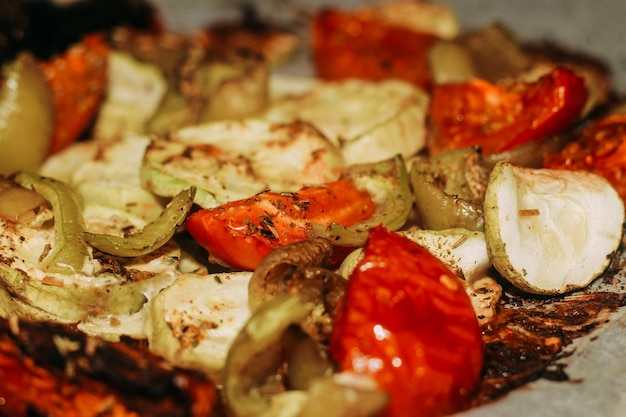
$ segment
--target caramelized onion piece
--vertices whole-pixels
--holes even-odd
[[[287,380],[290,388],[298,390],[306,390],[310,389],[314,381],[321,378],[330,377],[334,370],[327,351],[323,349],[311,339],[306,337],[302,337],[294,343],[287,358]]]
[[[315,238],[287,245],[274,251],[267,256],[256,269],[249,283],[249,305],[252,312],[272,297],[283,291],[284,284],[293,274],[298,267],[313,266],[319,266],[324,267],[329,265],[333,249],[329,241],[323,238]]]
[[[273,395],[270,402],[271,383],[268,387],[268,381],[276,380],[278,371],[283,360],[284,336],[289,327],[302,321],[309,315],[313,308],[313,304],[304,302],[299,297],[282,294],[275,297],[258,309],[249,320],[234,341],[229,352],[224,370],[223,383],[223,390],[226,406],[234,417],[273,417],[279,415],[282,401],[278,400],[279,395]],[[292,407],[300,407],[306,397],[304,393],[295,390],[296,395],[288,395]],[[278,391],[282,390],[279,383]]]
[[[302,334],[297,328],[315,308],[315,304],[304,300],[297,295],[279,294],[260,307],[246,324],[231,346],[224,370],[223,391],[228,414],[233,417],[307,417],[346,416],[363,417],[377,415],[388,399],[387,394],[378,390],[376,383],[368,378],[349,374],[332,374],[333,366],[319,346]]]
[[[36,216],[38,209],[47,204],[46,200],[38,192],[21,187],[9,179],[0,177],[0,217],[13,222],[27,223]]]
[[[296,295],[308,302],[314,303],[316,307],[308,317],[302,321],[301,326],[304,332],[317,342],[327,342],[331,331],[336,308],[345,291],[347,281],[340,275],[325,268],[329,264],[333,249],[328,240],[321,238],[314,238],[309,240],[287,245],[275,251],[268,255],[254,273],[249,284],[249,305],[252,312],[272,298],[280,294]]]

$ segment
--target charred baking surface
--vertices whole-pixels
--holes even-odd
[[[485,356],[484,375],[480,389],[474,400],[474,405],[479,405],[495,399],[525,384],[541,378],[559,381],[571,381],[567,375],[565,365],[557,362],[568,354],[564,350],[574,339],[588,334],[598,326],[608,321],[609,313],[625,305],[625,294],[609,292],[594,292],[555,298],[530,299],[527,295],[523,296],[508,294],[506,302],[501,307],[494,321],[483,327],[483,339],[485,343]]]

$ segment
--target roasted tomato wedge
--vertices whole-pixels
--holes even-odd
[[[439,39],[432,34],[420,33],[402,27],[398,27],[388,24],[369,13],[357,13],[351,14],[333,9],[326,9],[314,17],[312,24],[312,46],[316,71],[321,78],[332,80],[340,80],[350,78],[357,78],[375,81],[392,78],[398,78],[423,88],[428,88],[431,84],[431,75],[427,57],[431,46]]]
[[[358,189],[352,180],[342,179],[323,185],[307,187],[294,193],[263,192],[251,198],[232,202],[210,209],[203,209],[190,216],[186,223],[186,228],[196,241],[207,250],[213,259],[234,268],[252,270],[275,248],[286,244],[304,240],[310,236],[312,223],[326,226],[335,223],[348,226],[367,220],[376,212],[376,206],[368,192]]]
[[[49,153],[54,153],[73,143],[87,127],[95,115],[106,92],[108,72],[108,61],[109,47],[103,35],[93,34],[87,36],[80,42],[70,47],[63,53],[41,63],[41,67],[53,94],[55,113],[55,123],[50,145]]]
[[[352,274],[331,335],[330,352],[342,370],[371,375],[382,389],[390,394],[390,401],[383,415],[387,417],[410,416],[435,416],[455,412],[468,406],[468,402],[480,379],[483,357],[483,348],[480,329],[469,299],[461,281],[436,258],[421,246],[380,226],[373,229],[364,250],[364,257]]]
[[[571,126],[579,119],[586,102],[587,90],[584,80],[568,69],[557,66],[553,71],[530,83],[522,82],[511,84],[495,85],[478,79],[463,83],[442,84],[434,88],[429,108],[430,131],[428,141],[429,150],[433,153],[471,146],[480,146],[485,155],[502,152],[532,141],[536,141],[561,132]]]
[[[543,166],[547,168],[579,170],[584,170],[592,172],[605,178],[615,187],[622,199],[626,201],[626,160],[626,114],[621,113],[609,115],[593,123],[584,129],[580,135],[573,141],[569,143],[558,153],[546,157]]]

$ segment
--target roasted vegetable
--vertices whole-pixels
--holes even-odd
[[[299,297],[283,294],[274,298],[255,313],[248,321],[235,339],[229,352],[223,374],[224,397],[227,409],[234,415],[238,417],[274,416],[280,414],[281,409],[289,403],[291,407],[301,407],[307,398],[299,390],[273,396],[271,401],[262,395],[262,387],[267,381],[271,386],[272,380],[271,375],[276,374],[284,359],[284,354],[289,335],[288,330],[290,326],[296,325],[313,311],[313,303],[304,303]],[[277,380],[278,385],[282,382]]]
[[[461,278],[472,303],[477,318],[480,324],[485,324],[493,319],[497,312],[497,307],[502,295],[502,288],[496,280],[490,277],[492,262],[488,252],[484,233],[465,229],[450,229],[435,231],[413,227],[399,231],[397,233],[419,244],[440,260],[456,275]],[[339,267],[338,273],[348,279],[364,256],[364,249],[360,248],[347,255]]]
[[[63,326],[44,322],[38,323],[24,321],[0,319],[0,372],[2,376],[0,414],[4,416],[21,417],[40,415],[52,417],[100,417],[104,415],[118,417],[135,417],[141,415],[165,417],[209,417],[217,411],[217,392],[214,384],[203,375],[195,372],[178,369],[151,353],[138,342],[109,343]]]
[[[375,82],[351,79],[340,82],[317,82],[312,85],[302,82],[298,93],[287,93],[273,101],[262,117],[278,123],[292,122],[294,120],[305,120],[318,128],[339,148],[347,164],[375,162],[391,158],[398,154],[406,158],[411,157],[422,149],[425,143],[425,116],[429,98],[426,93],[405,82],[394,80]],[[275,83],[280,88],[283,78],[277,78]]]
[[[131,64],[126,75],[130,75],[133,71],[148,72],[153,83],[155,97],[148,97],[150,105],[150,113],[145,108],[143,112],[133,111],[129,116],[129,122],[136,127],[143,127],[146,132],[164,134],[183,127],[214,120],[239,119],[260,114],[268,106],[269,92],[269,66],[262,56],[245,50],[230,50],[220,51],[207,48],[201,39],[169,33],[140,32],[119,28],[112,36],[113,45],[117,51],[126,55],[126,64]],[[123,114],[112,120],[118,125],[124,122]],[[161,98],[155,110],[153,100],[157,95]],[[116,129],[115,125],[105,127],[109,132]],[[160,91],[164,79],[166,92]],[[101,123],[109,124],[106,120]],[[125,74],[115,73],[119,76]],[[160,72],[161,76],[154,72]]]
[[[177,194],[168,205],[159,217],[136,233],[124,236],[109,235],[86,232],[82,233],[82,238],[93,247],[107,254],[123,257],[137,257],[150,253],[166,244],[185,221],[192,207],[196,188],[192,187]]]
[[[427,33],[435,35],[439,38],[448,40],[456,38],[459,34],[461,29],[460,24],[453,9],[443,4],[408,0],[398,0],[400,1],[365,3],[360,5],[355,8],[356,13],[368,16],[374,16],[389,25],[396,27],[402,27],[420,33]]]
[[[433,84],[441,84],[457,82],[465,82],[477,78],[475,66],[474,66],[468,51],[453,41],[444,41],[442,40],[435,43],[430,49],[428,57],[430,66],[433,76]]]
[[[357,246],[365,241],[369,228],[382,223],[393,229],[403,226],[411,209],[410,191],[406,181],[406,170],[400,157],[391,160],[370,164],[356,165],[350,168],[345,176],[337,181],[306,187],[295,193],[264,192],[250,198],[225,204],[212,209],[201,210],[188,218],[186,228],[215,261],[222,262],[236,268],[254,269],[264,257],[276,248],[286,244],[304,240],[313,235],[328,238],[336,245]]]
[[[228,352],[237,335],[251,315],[247,295],[251,272],[236,272],[206,275],[182,274],[177,277],[176,281],[158,293],[149,305],[150,314],[146,324],[146,333],[151,351],[160,355],[172,363],[185,368],[199,370],[210,375],[215,381],[220,381]]]
[[[261,306],[253,315],[236,338],[229,352],[223,377],[224,397],[229,414],[238,417],[266,417],[299,415],[305,417],[339,416],[374,417],[385,404],[388,398],[366,377],[331,375],[332,366],[327,357],[319,353],[303,355],[302,349],[303,337],[297,330],[299,323],[312,313],[315,307],[314,303],[305,301],[296,295],[280,294]],[[292,366],[297,364],[300,371],[312,379],[307,382],[308,389],[289,389],[290,380],[281,375],[280,371],[291,354],[299,356],[300,361],[292,362]]]
[[[604,178],[585,171],[556,170],[520,168],[505,162],[499,162],[490,174],[485,201],[485,233],[490,254],[497,270],[514,285],[527,292],[542,294],[564,293],[587,286],[590,282],[604,272],[621,243],[624,219],[624,204],[614,188]]]
[[[117,210],[148,222],[157,218],[162,212],[165,204],[170,198],[162,199],[141,186],[140,171],[144,153],[150,142],[149,138],[129,134],[116,139],[100,138],[80,142],[48,158],[40,168],[39,173],[43,176],[54,178],[67,183],[80,195],[86,211],[93,206]]]
[[[267,255],[276,248],[291,243],[307,239],[311,233],[313,222],[325,226],[334,223],[350,226],[370,219],[377,209],[376,204],[368,192],[358,188],[352,179],[341,179],[330,183],[307,187],[295,193],[264,192],[244,200],[239,200],[211,209],[203,209],[190,216],[186,223],[186,228],[198,243],[208,251],[212,260],[240,269],[254,270]]]
[[[607,179],[618,192],[623,200],[626,201],[626,183],[622,180],[626,174],[626,114],[616,113],[602,118],[590,124],[572,141],[559,152],[547,156],[542,167],[556,169],[583,170],[600,175]]]
[[[444,152],[431,156],[422,156],[415,159],[411,165],[410,177],[416,209],[418,225],[424,229],[437,230],[456,228],[463,228],[475,231],[482,231],[484,226],[483,213],[483,202],[488,176],[488,172],[478,148],[466,148]]]
[[[169,135],[168,139],[155,139],[147,148],[141,168],[141,181],[146,188],[160,196],[171,196],[191,186],[197,187],[195,202],[203,208],[211,208],[228,202],[245,198],[268,189],[283,192],[294,191],[306,184],[316,184],[336,180],[344,164],[338,149],[316,129],[309,124],[297,121],[285,124],[274,124],[260,119],[248,119],[244,121],[229,121],[208,123],[179,130]]]
[[[532,57],[524,49],[522,44],[509,29],[498,22],[463,34],[453,40],[454,44],[464,49],[469,56],[476,72],[476,78],[483,79],[491,83],[496,83],[506,79],[512,79],[520,76],[530,69],[534,63]]]
[[[36,220],[39,213],[46,211],[41,208],[50,203],[40,194],[35,191],[18,186],[12,179],[0,176],[0,217],[10,222],[25,224],[32,224],[48,220],[46,215],[43,220]]]
[[[54,153],[66,147],[78,139],[81,134],[93,120],[104,97],[107,86],[109,45],[101,34],[93,34],[88,36],[62,53],[40,63],[42,70],[53,95],[54,107],[54,128],[50,142],[49,154]]]
[[[103,314],[108,316],[134,314],[142,308],[150,296],[173,280],[181,254],[180,249],[175,243],[170,242],[148,255],[126,259],[105,257],[94,253],[93,248],[82,239],[85,228],[81,207],[72,189],[63,183],[31,174],[21,173],[15,179],[25,187],[40,193],[48,202],[43,205],[32,205],[32,215],[23,213],[15,219],[0,215],[0,228],[2,232],[0,242],[0,316],[7,317],[14,315],[31,319],[48,320],[64,322],[76,322]],[[93,328],[92,333],[99,333],[99,329]],[[20,187],[16,183],[10,187]]]
[[[371,13],[350,13],[335,9],[324,9],[313,18],[311,31],[314,62],[317,74],[322,78],[330,80],[341,80],[351,78],[357,78],[369,80],[380,80],[392,78],[401,79],[427,90],[431,85],[432,79],[427,57],[429,50],[438,38],[433,34],[413,31],[407,28],[390,24]]]
[[[109,55],[108,64],[108,78],[106,96],[99,110],[94,129],[94,136],[101,138],[115,138],[120,136],[124,133],[142,133],[146,131],[148,122],[155,114],[168,88],[168,83],[163,72],[156,64],[139,60],[126,51],[112,50]]]
[[[347,281],[341,276],[328,269],[333,255],[333,248],[328,240],[320,238],[314,238],[286,245],[268,255],[255,270],[249,284],[249,305],[253,312],[275,296],[285,293],[298,296],[302,299],[317,304],[314,312],[300,323],[300,327],[314,342],[327,344],[332,327],[335,312],[340,300],[343,296]]]
[[[88,262],[92,259],[90,249],[81,236],[85,230],[85,226],[80,202],[71,188],[65,183],[51,179],[22,172],[16,176],[16,181],[25,188],[31,189],[42,195],[52,205],[54,220],[54,241],[50,250],[40,262],[40,266],[46,271],[54,273],[69,274],[82,273],[86,271]]]
[[[430,127],[427,146],[431,153],[471,146],[479,146],[485,155],[506,151],[528,142],[541,140],[549,136],[561,133],[575,124],[582,114],[587,98],[587,88],[583,79],[571,71],[563,67],[557,67],[534,82],[518,82],[511,84],[493,84],[478,79],[463,83],[442,84],[433,90],[429,110]]]
[[[405,230],[398,231],[397,233],[419,244],[440,260],[453,272],[460,278],[465,281],[467,287],[471,283],[488,275],[489,269],[492,265],[487,249],[484,233],[460,228],[434,231],[421,229],[416,226]],[[338,272],[347,280],[363,257],[363,249],[357,249],[349,255],[342,263]]]
[[[354,247],[363,245],[366,239],[370,228],[382,224],[390,230],[400,229],[407,221],[413,205],[405,164],[399,155],[394,158],[367,164],[354,165],[349,168],[349,176],[354,180],[358,187],[368,191],[376,205],[376,210],[370,218],[348,227],[338,222],[333,222],[328,225],[313,223],[312,227],[313,235],[326,238],[338,246],[350,246]]]
[[[23,169],[34,170],[41,164],[48,152],[54,121],[53,98],[50,90],[37,64],[31,55],[23,53],[13,61],[3,66],[0,77],[0,146],[2,150],[0,154],[0,174],[10,174]],[[29,146],[24,146],[27,139]]]
[[[472,396],[480,381],[483,359],[481,332],[468,296],[465,291],[462,281],[424,248],[403,237],[379,227],[371,231],[363,258],[350,277],[346,294],[336,317],[330,344],[331,355],[341,370],[371,376],[377,381],[379,388],[389,394],[390,401],[381,416],[403,416],[409,413],[422,416],[435,416],[458,411],[468,407]]]

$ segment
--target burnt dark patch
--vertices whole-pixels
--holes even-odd
[[[624,305],[626,295],[612,292],[585,293],[564,297],[534,297],[507,294],[499,308],[499,312],[494,320],[483,327],[483,339],[485,343],[483,375],[482,382],[472,404],[476,406],[494,400],[519,387],[541,378],[559,382],[577,383],[567,375],[566,365],[559,361],[571,355],[572,351],[564,349],[577,338],[584,336],[608,321],[609,314]]]

